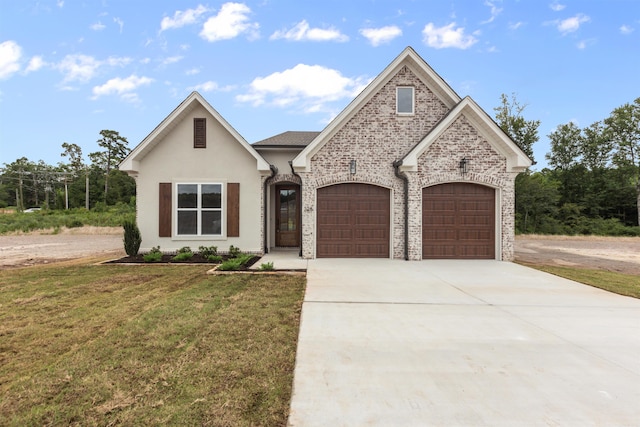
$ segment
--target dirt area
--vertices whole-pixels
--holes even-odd
[[[531,264],[571,266],[583,268],[595,268],[640,275],[640,238],[624,237],[562,236],[544,236],[529,235],[516,237],[515,252],[517,261]],[[0,235],[0,269],[50,263],[64,260],[98,256],[107,259],[124,257],[122,237],[122,228],[117,228],[84,227],[75,229],[65,229],[56,235],[49,231],[44,231],[22,234]]]
[[[0,269],[51,263],[71,259],[100,256],[104,255],[105,259],[121,257],[125,255],[123,247],[123,231],[121,227],[81,227],[83,228],[63,229],[56,235],[51,231],[42,231],[27,233],[20,233],[5,235],[0,235]]]
[[[553,265],[600,269],[623,273],[640,275],[640,237],[609,237],[587,236],[546,236],[528,235],[526,236],[516,236],[515,250],[516,261],[539,265]]]

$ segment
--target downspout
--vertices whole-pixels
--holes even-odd
[[[271,171],[271,175],[265,179],[264,184],[264,194],[263,198],[264,212],[264,253],[267,254],[269,250],[268,249],[268,202],[267,204],[268,196],[268,184],[271,179],[275,177],[279,170],[275,166],[270,164],[269,166]]]
[[[299,252],[299,256],[302,257],[303,253],[303,249],[302,228],[302,180],[301,176],[297,173],[295,171],[293,167],[292,161],[287,162],[289,163],[291,170],[292,174],[300,179],[300,211],[299,213],[300,221],[298,221],[299,235],[300,248]]]
[[[408,261],[409,260],[408,247],[409,230],[408,223],[409,216],[408,201],[408,178],[405,173],[400,172],[399,168],[403,163],[402,159],[397,161],[393,162],[395,176],[402,180],[403,180],[404,190],[404,259]]]

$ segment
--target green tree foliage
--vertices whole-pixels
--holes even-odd
[[[640,226],[640,96],[631,103],[627,103],[613,110],[612,114],[605,121],[607,135],[611,141],[613,146],[612,160],[620,169],[626,171],[630,179],[635,186],[636,196],[636,211],[637,213],[636,224]]]
[[[92,153],[89,155],[95,165],[101,167],[104,171],[104,200],[106,204],[108,200],[109,191],[110,173],[126,156],[129,153],[128,142],[126,138],[119,135],[118,131],[108,130],[103,130],[99,132],[102,137],[97,141],[98,145],[105,150]]]
[[[494,108],[496,121],[501,128],[532,161],[534,165],[535,163],[533,152],[533,144],[539,140],[538,129],[540,125],[540,121],[536,120],[525,120],[521,113],[526,109],[526,105],[521,105],[517,100],[513,93],[510,100],[505,94],[501,94],[501,106]]]

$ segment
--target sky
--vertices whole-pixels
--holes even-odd
[[[527,120],[540,120],[540,141],[534,145],[535,169],[546,167],[544,156],[549,151],[548,134],[561,124],[572,122],[582,128],[608,117],[612,110],[640,96],[640,0],[309,0],[205,1],[79,0],[0,0],[0,167],[23,157],[53,165],[67,160],[61,156],[63,142],[80,145],[86,161],[89,153],[100,150],[97,142],[103,129],[116,130],[134,148],[195,89],[251,144],[287,130],[320,131],[407,46],[411,46],[461,97],[470,96],[493,118],[502,94],[515,95]]]

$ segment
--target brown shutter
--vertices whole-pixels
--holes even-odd
[[[239,213],[240,207],[240,198],[239,191],[240,183],[227,183],[227,237],[239,237],[240,221]]]
[[[172,183],[159,183],[159,237],[171,237],[172,225]]]
[[[206,118],[194,118],[194,148],[206,148]]]

